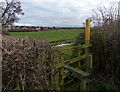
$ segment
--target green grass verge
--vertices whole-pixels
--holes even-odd
[[[64,55],[64,60],[67,60],[71,58],[72,52],[73,51],[68,51],[70,52],[65,52]],[[73,47],[73,45],[67,45],[65,46],[64,46],[56,47],[60,50],[71,47]]]
[[[12,36],[23,37],[39,38],[43,40],[51,41],[66,40],[71,39],[75,40],[76,36],[78,36],[81,32],[82,31],[84,30],[82,29],[67,29],[65,30],[51,31],[47,31],[33,32],[10,32],[10,33]]]

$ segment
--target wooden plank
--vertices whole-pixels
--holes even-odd
[[[53,41],[49,42],[54,45],[62,44],[63,43],[67,43],[73,41],[74,43],[74,39],[68,39],[64,40]]]
[[[76,63],[74,62],[84,59],[89,55],[91,54],[84,54],[86,55],[82,55],[72,59],[59,63],[54,65],[55,68],[59,68],[65,66],[63,65],[68,65],[72,63]]]
[[[79,80],[80,81],[81,80],[81,76],[79,74],[73,73],[72,72],[71,76],[74,77],[74,78]]]
[[[60,82],[59,79],[60,81],[60,77],[59,74],[60,76],[60,71],[59,70],[61,69],[55,69],[55,67],[53,66],[51,68],[51,85],[53,89],[51,90],[60,90],[60,84],[59,86]],[[58,57],[56,54],[55,59],[52,63],[54,66],[54,64],[59,63],[59,55]]]
[[[68,84],[74,81],[74,79],[71,79],[71,80],[65,83],[64,85]]]
[[[89,74],[90,76],[90,74],[81,70],[68,65],[64,66],[65,68],[71,71],[81,75],[84,77],[87,77]]]
[[[87,89],[87,84],[86,86],[87,81],[86,78],[81,78],[80,87],[81,92],[82,91]]]
[[[60,70],[60,82],[61,86],[60,84],[61,90],[64,89],[64,78],[61,77],[64,76],[64,67],[61,67]],[[61,61],[59,62],[64,62],[64,58],[62,53],[61,55]]]
[[[65,48],[60,50],[61,53],[67,52],[75,49],[81,50],[79,49],[87,48],[93,45],[90,43],[89,44],[81,45],[80,45],[73,47]]]
[[[62,53],[60,54],[71,51],[75,49],[79,49],[78,50],[90,47],[93,45],[90,43],[89,44],[81,45],[76,46],[67,48],[65,48],[58,50],[55,51],[56,54],[59,54]]]
[[[59,70],[61,69],[57,69],[57,71],[54,77],[55,83],[54,87],[55,85],[55,90],[60,90],[60,79],[59,72],[60,74]]]

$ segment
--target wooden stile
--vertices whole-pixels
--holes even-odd
[[[64,78],[66,78],[68,76],[72,76],[80,80],[80,89],[81,91],[89,89],[87,87],[87,76],[89,76],[91,72],[92,68],[92,55],[89,51],[89,47],[91,46],[90,41],[90,21],[88,18],[86,21],[86,25],[85,40],[85,45],[79,45],[75,47],[64,49],[61,50],[56,52],[56,55],[57,57],[54,63],[53,64],[53,69],[51,70],[57,70],[57,73],[56,71],[52,71],[51,76],[51,83],[53,86],[55,91],[56,90],[60,90],[64,89],[66,83],[64,82]],[[64,56],[63,56],[65,52],[68,52],[75,49],[79,50],[78,51],[77,57],[70,59],[65,61],[64,58]],[[84,60],[85,58],[85,62],[86,70],[84,70],[84,71],[79,68],[83,67],[81,65],[81,60]],[[85,49],[85,54],[83,55],[81,55],[81,49]],[[78,64],[74,67],[70,65],[74,63]],[[71,82],[70,80],[69,82]]]

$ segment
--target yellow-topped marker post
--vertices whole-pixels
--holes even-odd
[[[85,39],[87,42],[90,41],[90,19],[87,19],[86,22],[86,30]]]
[[[86,28],[85,39],[85,43],[88,44],[90,43],[90,19],[87,19],[86,22]],[[92,55],[89,55],[86,59],[86,72],[91,73],[92,67]],[[90,53],[89,52],[89,48],[86,48],[85,51],[86,54]]]
[[[86,72],[89,73],[91,72],[92,65],[91,67],[92,63],[92,54],[91,56],[87,54],[89,54],[89,48],[85,48],[85,54],[88,55],[86,59]],[[90,43],[90,21],[88,18],[86,21],[85,37],[85,43],[86,45]],[[83,90],[88,90],[89,89],[86,84],[87,84],[87,80],[86,77],[82,77],[81,80],[80,90],[82,91]]]
[[[89,48],[85,48],[85,54],[88,55],[86,59],[86,72],[89,73],[91,72],[92,65],[91,67],[92,63],[92,54],[91,56],[87,54],[89,54]],[[87,19],[86,22],[85,35],[85,43],[86,45],[90,43],[90,19]],[[86,77],[82,77],[81,80],[80,90],[82,91],[83,90],[88,90],[88,88],[86,84],[87,84],[87,80]]]
[[[86,30],[85,35],[85,44],[89,44],[90,42],[90,19],[87,19],[86,22],[86,28],[85,32]],[[90,61],[90,57],[89,55],[86,59],[86,72],[90,73],[91,71],[91,65]],[[85,51],[86,54],[90,53],[89,52],[89,48],[86,48]]]

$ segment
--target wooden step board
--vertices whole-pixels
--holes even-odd
[[[76,79],[78,79],[80,82],[81,80],[80,76],[79,76],[75,74],[72,74],[70,75]],[[87,83],[90,83],[92,81],[89,79],[87,79]]]
[[[90,74],[86,72],[81,70],[68,65],[64,66],[64,67],[72,72],[82,75],[84,77],[86,77],[90,75]]]

